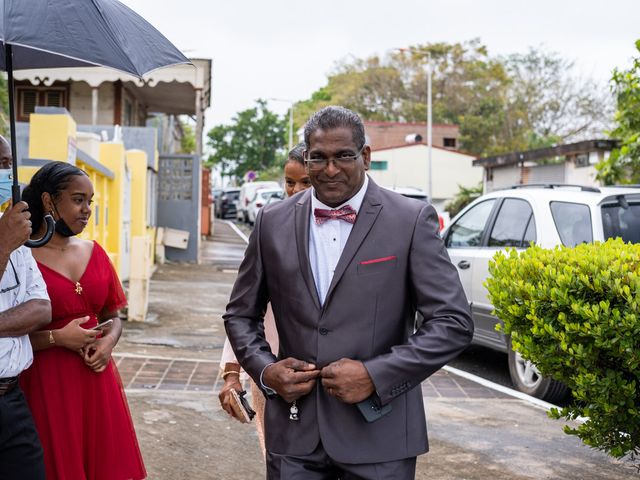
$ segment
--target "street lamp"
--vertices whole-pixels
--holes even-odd
[[[433,205],[433,199],[432,192],[433,194],[432,171],[432,78],[431,57],[431,53],[428,51],[427,66],[427,132],[428,160],[428,194],[429,200]]]
[[[290,103],[289,122],[289,151],[291,151],[293,147],[293,119],[294,101],[286,99],[273,98],[269,98],[269,100]]]

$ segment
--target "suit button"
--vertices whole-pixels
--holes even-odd
[[[323,327],[319,329],[319,333],[324,336],[325,334],[326,336],[329,332],[329,330]]]

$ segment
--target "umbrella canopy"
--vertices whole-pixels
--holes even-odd
[[[0,68],[8,72],[12,157],[17,158],[15,134],[15,115],[13,70],[22,69],[92,66],[110,67],[139,77],[158,68],[183,63],[191,63],[182,53],[147,21],[117,0],[0,0],[0,39],[2,46],[0,57]],[[45,244],[53,234],[53,217],[46,216],[47,234],[41,241],[27,242],[27,246],[36,247]],[[20,199],[16,162],[13,162],[13,199],[15,205]]]
[[[190,62],[171,42],[143,18],[117,0],[0,0],[0,39],[2,43],[12,45],[13,55],[13,69],[54,68],[80,66],[100,66],[113,68],[139,77],[155,69],[171,65]],[[4,50],[0,59],[0,68],[7,70],[6,56]]]

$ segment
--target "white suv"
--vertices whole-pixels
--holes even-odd
[[[488,299],[488,293],[483,284],[488,275],[488,263],[497,251],[508,247],[525,248],[532,242],[548,249],[560,244],[571,247],[583,242],[602,241],[612,237],[621,237],[625,242],[640,243],[640,186],[620,187],[592,187],[550,184],[540,185],[522,185],[489,193],[477,199],[454,217],[443,237],[451,259],[458,270],[463,287],[469,301],[475,326],[474,343],[508,353],[510,374],[516,388],[531,395],[550,401],[559,400],[566,392],[564,385],[540,375],[535,366],[511,350],[509,338],[494,328],[501,321],[492,314],[493,308]]]

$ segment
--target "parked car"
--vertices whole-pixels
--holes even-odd
[[[409,198],[413,198],[427,203],[429,202],[429,198],[426,192],[420,189],[412,187],[383,187],[389,190],[393,191],[402,195]],[[443,230],[445,223],[445,219],[443,214],[438,211],[438,217],[440,230]],[[448,214],[446,214],[446,215],[448,219]]]
[[[442,236],[452,261],[458,270],[463,287],[469,301],[475,326],[474,343],[507,353],[510,375],[517,389],[533,396],[550,401],[556,401],[567,393],[563,384],[542,376],[531,362],[525,360],[510,348],[510,339],[494,327],[501,321],[492,314],[493,307],[490,303],[484,282],[488,275],[488,264],[496,252],[506,247],[525,248],[532,242],[546,248],[562,245],[572,247],[583,242],[603,241],[612,237],[620,237],[627,242],[640,243],[640,187],[592,187],[549,184],[545,185],[523,185],[493,192],[478,198],[457,215]]]
[[[223,193],[223,189],[219,188],[213,188],[211,191],[211,195],[213,203],[217,202],[216,201],[221,195]]]
[[[215,198],[215,213],[218,218],[224,218],[236,215],[236,208],[240,190],[239,188],[226,188]]]
[[[262,188],[257,190],[249,203],[247,209],[248,222],[252,227],[255,222],[258,213],[261,208],[268,203],[269,203],[272,198],[276,198],[281,200],[284,199],[285,194],[283,188]]]
[[[246,183],[241,186],[238,201],[238,205],[236,215],[237,220],[245,222],[249,221],[247,208],[251,200],[254,198],[256,190],[263,188],[271,188],[275,189],[280,187],[278,183],[274,181],[258,181],[254,182],[250,182]]]

